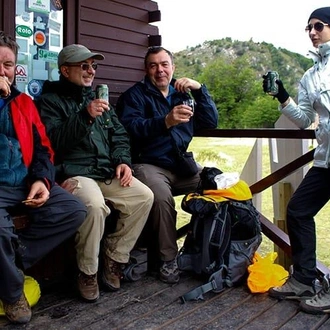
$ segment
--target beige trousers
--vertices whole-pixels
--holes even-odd
[[[105,219],[111,212],[109,208],[105,203],[105,199],[110,201],[119,214],[115,232],[107,235],[104,239],[105,254],[110,258],[120,263],[127,263],[131,252],[146,222],[153,203],[153,193],[148,187],[134,177],[130,187],[122,187],[119,180],[115,178],[106,183],[92,179],[80,176],[76,176],[66,180],[62,185],[64,187],[74,187],[72,193],[80,199],[87,207],[87,213],[85,221],[77,231],[75,243],[76,241],[77,262],[79,269],[87,275],[91,275],[96,273],[98,269],[98,265],[100,248],[100,242],[103,236],[105,227]]]

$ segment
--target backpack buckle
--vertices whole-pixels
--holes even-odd
[[[211,282],[212,287],[212,291],[216,293],[219,293],[225,289],[224,281],[223,277],[223,271],[228,269],[227,268],[225,265],[222,265],[220,269],[212,274],[209,279],[210,284]]]

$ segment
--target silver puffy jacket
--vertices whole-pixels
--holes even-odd
[[[328,169],[330,160],[330,85],[330,42],[320,45],[317,53],[310,50],[309,54],[312,58],[314,62],[313,66],[305,72],[299,84],[298,99],[298,106],[291,98],[289,104],[285,107],[281,109],[282,113],[300,128],[304,129],[309,127],[316,120],[316,114],[318,114],[319,123],[315,131],[315,133],[318,144],[314,154],[314,166]]]

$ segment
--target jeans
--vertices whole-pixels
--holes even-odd
[[[26,199],[28,191],[23,187],[0,187],[0,299],[8,303],[14,303],[19,299],[22,293],[24,278],[17,268],[16,258],[16,254],[19,254],[22,267],[26,269],[33,265],[49,252],[61,243],[75,234],[78,228],[85,220],[86,212],[85,206],[75,197],[57,185],[54,185],[50,191],[50,198],[45,204],[38,208],[33,208],[25,207],[24,212],[28,214],[31,219],[31,223],[24,229],[16,233],[13,222],[7,210],[12,207],[16,208],[20,206],[22,200]]]

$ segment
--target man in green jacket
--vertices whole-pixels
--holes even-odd
[[[92,302],[97,300],[99,296],[99,289],[97,280],[98,262],[100,243],[104,233],[106,218],[110,215],[110,210],[104,200],[108,200],[119,213],[115,231],[105,235],[102,254],[103,269],[100,277],[104,286],[109,290],[114,291],[120,288],[121,271],[123,267],[129,260],[129,256],[144,226],[153,202],[153,193],[148,187],[132,176],[129,137],[107,100],[96,99],[92,86],[97,67],[95,60],[104,60],[104,55],[97,53],[93,53],[83,45],[73,44],[63,48],[58,57],[58,65],[60,73],[60,80],[54,82],[46,81],[43,87],[42,94],[36,103],[55,152],[55,164],[57,168],[57,179],[60,183],[83,201],[87,207],[87,216],[76,237],[77,264],[79,269],[78,280],[78,288],[83,299]]]

